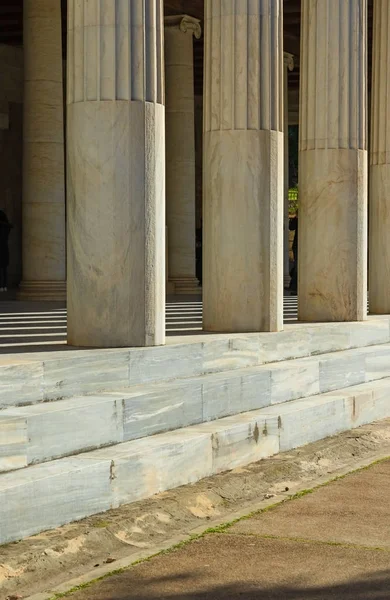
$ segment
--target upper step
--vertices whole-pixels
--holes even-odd
[[[93,449],[132,440],[229,416],[376,380],[390,377],[390,344],[380,345],[286,361],[156,384],[147,384],[109,391],[94,395],[4,410],[0,412],[0,471],[7,471]]]
[[[143,499],[159,492],[190,483],[219,472],[241,466],[301,445],[390,415],[390,379],[385,379],[301,400],[297,400],[159,435],[119,444],[111,447],[34,466],[0,475],[0,543],[5,543],[128,503]]]
[[[390,342],[390,317],[370,317],[367,322],[351,323],[299,324],[287,325],[284,332],[240,335],[203,335],[169,338],[165,347],[111,350],[72,350],[56,352],[5,355],[0,358],[0,409],[15,406],[21,406],[99,392],[114,388],[193,377],[276,362]]]

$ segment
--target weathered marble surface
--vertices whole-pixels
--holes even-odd
[[[25,537],[89,515],[107,510],[110,506],[111,496],[110,469],[110,460],[104,460],[73,457],[0,475],[0,494],[2,501],[0,505],[0,543],[5,543]]]
[[[202,384],[191,380],[156,386],[152,389],[140,390],[126,394],[119,392],[114,395],[122,399],[123,407],[123,437],[125,441],[147,436],[159,432],[173,430],[192,424],[203,422]]]
[[[323,392],[348,387],[365,381],[365,353],[358,351],[348,351],[334,355],[326,355],[326,357],[320,357],[319,368],[319,380],[320,391]],[[390,369],[390,361],[389,363],[389,371]]]
[[[6,428],[2,440],[0,470],[16,469],[13,456],[24,457],[25,464],[45,461],[98,447],[141,438],[235,415],[297,400],[336,390],[344,395],[349,392],[345,389],[357,385],[390,377],[390,343],[376,346],[347,350],[339,352],[251,367],[155,383],[151,382],[130,386],[116,387],[111,380],[111,391],[99,392],[92,396],[82,396],[0,411],[0,427],[7,427],[10,421],[17,419],[17,430],[26,431],[16,444],[12,432],[7,439]],[[83,377],[79,374],[76,390],[83,386]],[[102,377],[110,375],[110,370],[102,370]],[[96,385],[101,386],[102,379],[97,378]],[[112,351],[107,354],[112,358],[116,353]]]
[[[228,468],[229,470],[252,463],[275,454],[279,453],[279,434],[277,417],[263,417],[256,412],[252,412],[221,419],[219,421],[203,424],[197,428],[192,426],[191,431],[207,432],[211,433],[212,451],[212,473],[218,473],[224,471]]]
[[[225,372],[333,352],[376,345],[387,345],[390,341],[390,325],[388,317],[370,317],[367,322],[287,325],[284,332],[274,333],[219,335],[198,335],[185,337],[171,338],[166,346],[157,348],[129,349],[74,350],[55,352],[16,354],[12,356],[0,356],[0,408],[22,405],[104,391],[141,384],[173,381],[180,378],[197,377],[209,373]]]
[[[264,370],[269,369],[271,380],[271,403],[274,404],[285,402],[302,397],[314,395],[319,393],[319,365],[318,358],[312,358],[293,361],[288,361],[279,364],[261,367]]]
[[[58,359],[54,357],[43,362],[43,392],[45,400],[54,400],[109,389],[113,387],[125,386],[129,384],[130,362],[129,352],[115,351],[110,351],[105,353],[83,352],[75,353],[71,356],[65,356]]]
[[[165,335],[165,218],[164,108],[160,103],[119,102],[85,102],[70,104],[68,108],[68,129],[70,136],[68,215],[68,342],[74,346],[101,347],[149,346],[164,344]]]
[[[213,473],[212,463],[211,438],[206,432],[199,432],[186,429],[124,444],[118,449],[118,453],[111,451],[100,451],[99,456],[108,456],[112,462],[112,503],[114,507],[130,501],[138,500],[169,489],[195,482]]]
[[[39,402],[43,400],[43,391],[42,387],[43,379],[43,364],[39,361],[24,361],[21,359],[13,359],[8,357],[0,361],[0,409],[17,404],[27,404]]]
[[[202,385],[203,421],[214,420],[224,416],[232,415],[241,412],[242,402],[242,395],[241,391],[242,381],[242,375],[239,370],[229,374],[219,373],[212,376],[204,377]]]
[[[383,345],[382,347],[370,348],[366,352],[360,351],[364,354],[365,366],[365,377],[366,381],[370,381],[377,380],[382,378],[389,377],[390,371],[390,347],[387,345]]]
[[[205,178],[205,193],[204,238],[205,250],[203,296],[204,327],[206,331],[233,332],[280,331],[283,325],[283,134],[275,131],[223,131],[205,133],[204,144],[206,173]]]
[[[214,473],[240,466],[339,432],[390,415],[390,378],[376,382],[372,382],[322,395],[271,406],[255,411],[125,443],[0,475],[0,493],[2,500],[0,504],[0,543],[9,542],[126,503],[145,498],[162,491],[196,481]]]
[[[202,351],[202,343],[186,345],[182,344],[162,347],[135,350],[135,349],[130,350],[130,384],[137,384],[165,380],[174,379],[202,374],[203,370]]]
[[[302,173],[300,180],[300,194],[301,202],[299,216],[299,291],[298,320],[303,321],[360,321],[365,319],[367,314],[367,156],[366,150],[334,149],[317,149],[301,152],[300,162]]]
[[[3,472],[22,468],[28,465],[27,454],[28,437],[27,432],[27,423],[25,419],[21,418],[13,418],[11,415],[4,418],[0,417],[0,473]]]
[[[279,429],[280,451],[285,451],[343,431],[350,427],[349,414],[345,407],[343,398],[334,397],[324,398],[319,396],[288,403],[282,406],[276,406],[262,410],[266,416],[276,416],[279,420]]]

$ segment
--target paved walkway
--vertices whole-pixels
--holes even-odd
[[[271,599],[306,600],[382,600],[390,598],[390,462],[383,462],[339,480],[306,495],[256,516],[239,522],[221,533],[212,533],[173,552],[157,557],[74,594],[72,600],[267,600]]]

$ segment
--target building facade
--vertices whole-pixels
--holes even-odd
[[[0,345],[0,545],[284,452],[305,444],[390,416],[390,238],[388,234],[390,179],[388,93],[390,4],[383,0],[0,0],[0,169],[1,207],[12,221],[11,274],[21,300],[67,300],[68,347],[41,345],[21,351],[19,319],[26,319],[28,331],[36,331],[43,312],[65,331],[67,311],[59,303],[23,313],[23,307],[1,317],[0,337],[13,343]],[[299,124],[299,166],[298,323],[283,323],[283,294],[288,275],[288,124]],[[203,332],[173,328],[179,307],[200,321],[203,309]],[[203,252],[203,270],[199,270],[199,245]]]
[[[213,332],[245,332],[280,331],[283,327],[283,290],[288,272],[288,236],[286,127],[296,122],[299,93],[300,158],[299,173],[299,320],[304,321],[361,321],[367,316],[367,252],[370,245],[370,304],[372,313],[389,313],[387,218],[387,56],[384,42],[388,20],[386,0],[260,0],[252,1],[108,0],[26,0],[3,6],[3,15],[14,14],[17,25],[13,34],[4,20],[3,70],[11,70],[15,79],[3,91],[2,154],[9,156],[10,143],[14,145],[14,165],[4,177],[3,204],[17,223],[13,254],[13,282],[20,280],[20,299],[64,299],[67,292],[69,343],[78,346],[150,346],[164,344],[165,294],[200,294],[196,270],[196,230],[202,227],[204,328]],[[370,173],[370,236],[368,232],[368,182]],[[368,120],[368,91],[371,99],[371,116]]]

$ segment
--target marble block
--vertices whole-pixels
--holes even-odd
[[[355,348],[374,345],[385,344],[390,343],[390,321],[388,317],[382,318],[370,317],[367,322],[349,323],[350,348]],[[339,326],[340,324],[335,325]]]
[[[112,387],[127,386],[129,382],[130,359],[128,351],[109,351],[98,353],[85,351],[75,352],[70,356],[64,356],[59,359],[53,358],[44,361],[43,368],[43,391],[45,400],[55,400],[81,394],[92,393],[108,389]]]
[[[16,359],[9,358],[1,361],[0,370],[0,410],[5,407],[37,403],[43,401],[43,364],[39,361],[33,362]]]
[[[286,361],[285,363],[268,366],[271,378],[271,404],[277,404],[304,397],[310,396],[319,393],[319,370],[318,359],[302,359],[294,361]]]
[[[0,473],[15,469],[19,469],[27,466],[27,449],[28,441],[27,424],[25,419],[19,419],[4,415],[0,412]]]
[[[182,344],[162,347],[160,348],[136,349],[130,349],[130,384],[135,385],[181,378],[195,376],[202,374],[203,369],[202,364],[203,348],[201,343],[193,344]]]
[[[4,453],[8,450],[10,459],[14,450],[25,461],[22,466],[49,461],[79,452],[108,445],[116,444],[123,441],[123,406],[120,400],[90,396],[83,398],[75,398],[59,402],[43,403],[33,406],[9,409],[0,412],[0,439],[4,438],[5,447],[2,452],[4,465],[8,456]],[[1,470],[10,470],[18,467],[11,461],[9,466]],[[15,429],[10,431],[10,426]]]
[[[202,422],[203,418],[202,401],[202,387],[199,382],[183,381],[149,387],[142,388],[124,393],[119,391],[111,394],[120,399],[123,405],[123,418],[124,442],[162,432],[173,430]]]
[[[205,374],[226,371],[258,365],[260,361],[260,349],[259,336],[255,334],[249,334],[246,336],[233,336],[235,337],[222,336],[218,339],[208,340],[203,343],[203,365],[202,372]]]
[[[369,348],[364,351],[365,366],[365,381],[372,381],[390,376],[390,345],[379,346],[371,349]]]
[[[324,357],[319,356],[319,367],[320,391],[323,392],[340,389],[355,385],[365,381],[365,355],[366,350],[361,351],[348,351],[341,353],[327,355]]]
[[[211,435],[212,449],[212,468],[213,474],[243,466],[274,455],[279,452],[279,442],[278,421],[277,417],[266,418],[254,411],[222,419],[216,422],[206,423],[191,429],[203,433],[207,432]]]
[[[0,478],[0,496],[2,500],[0,504],[0,544],[15,541],[42,531],[54,528],[90,515],[108,510],[111,506],[110,460],[81,459],[74,457],[34,466],[14,472],[2,474]]]
[[[94,458],[105,458],[111,461],[112,504],[116,506],[149,497],[154,494],[196,481],[212,474],[212,453],[210,436],[205,433],[184,429],[178,431],[162,434],[145,439],[125,443],[113,448],[94,452],[89,455]]]
[[[351,387],[344,390],[331,392],[325,395],[328,397],[333,396],[344,397],[346,410],[349,411],[350,425],[351,428],[358,427],[390,416],[390,378],[386,378],[378,381],[371,381],[367,383]]]
[[[319,396],[310,398],[298,400],[278,406],[273,406],[262,410],[262,415],[267,418],[272,417],[277,417],[279,424],[280,452],[286,451],[335,434],[349,428],[350,421],[345,410],[344,399],[338,397],[324,398]]]
[[[259,369],[253,368],[244,370],[241,380],[241,406],[243,411],[256,410],[268,406],[271,402],[271,385],[272,379],[270,371],[267,369]]]
[[[202,390],[203,404],[203,421],[211,421],[226,416],[243,412],[242,404],[241,391],[242,381],[240,371],[227,374],[222,373],[203,378]]]

